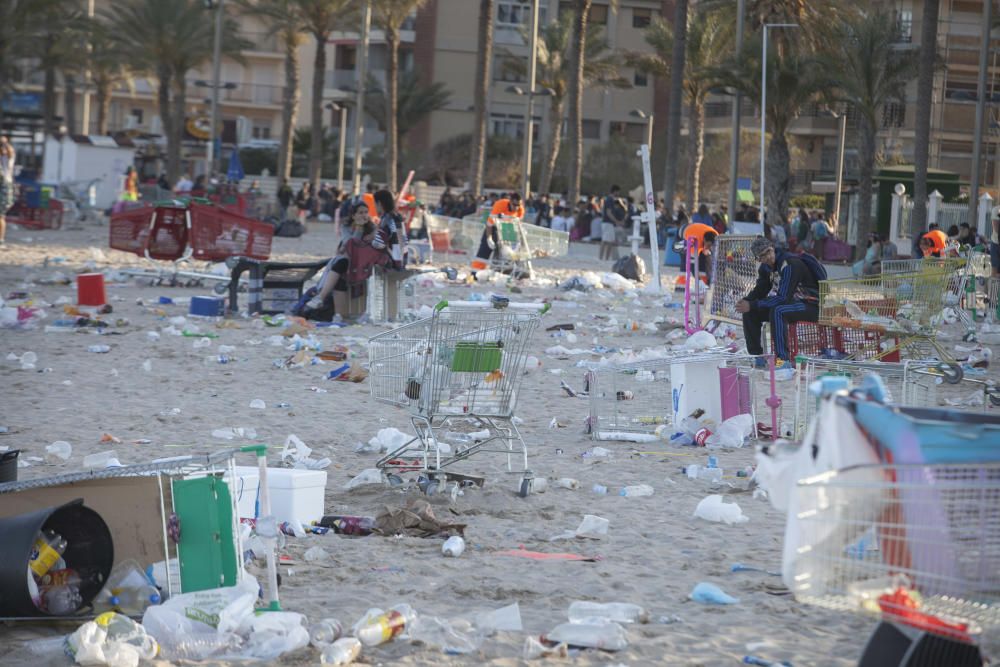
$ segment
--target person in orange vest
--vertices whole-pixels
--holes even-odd
[[[710,284],[711,279],[710,272],[711,267],[709,261],[714,243],[718,235],[714,228],[708,224],[698,223],[691,223],[684,230],[684,241],[696,241],[698,250],[698,269],[701,275],[705,277],[706,284]]]
[[[491,216],[505,215],[523,219],[525,213],[525,209],[521,202],[521,194],[514,192],[507,198],[498,199],[494,204],[491,210]]]
[[[495,216],[505,215],[523,219],[524,210],[519,193],[514,192],[507,198],[500,198],[493,205],[482,234],[480,244],[475,257],[471,262],[471,274],[475,280],[477,271],[484,270],[489,267],[491,258],[497,250],[500,244],[499,233],[493,220]]]
[[[946,234],[938,229],[933,229],[921,236],[920,243],[920,247],[923,254],[924,258],[933,257],[941,258],[945,256],[945,251],[948,241]]]

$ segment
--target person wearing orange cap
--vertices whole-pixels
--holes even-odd
[[[920,247],[924,257],[943,257],[948,241],[946,234],[938,229],[932,229],[923,235],[920,240]]]

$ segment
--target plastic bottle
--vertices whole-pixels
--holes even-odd
[[[372,647],[388,642],[403,632],[407,626],[415,621],[417,616],[415,611],[407,604],[401,604],[393,607],[387,612],[370,620],[367,624],[359,628],[356,632],[357,637],[364,646]]]
[[[618,494],[623,497],[640,497],[653,495],[654,489],[648,485],[643,484],[639,485],[634,485],[623,487]]]
[[[599,623],[565,623],[558,626],[544,636],[546,640],[559,643],[565,643],[571,646],[590,648],[596,648],[611,651],[616,651],[626,648],[628,644],[626,632],[622,626],[613,622],[601,622]]]
[[[337,619],[331,618],[326,618],[310,626],[309,631],[311,645],[318,648],[330,645],[337,641],[343,634],[343,626]]]
[[[699,419],[705,414],[703,410],[699,408],[694,410],[690,415],[682,419],[679,425],[680,431],[694,437],[697,432],[703,427]]]
[[[230,356],[225,354],[221,354],[216,357],[217,362],[220,364],[228,364],[232,360]]]
[[[58,616],[69,615],[76,611],[82,605],[83,601],[77,585],[70,585],[50,587],[42,594],[42,599],[45,609],[49,614]]]
[[[88,351],[94,353],[106,353],[110,352],[110,346],[106,345],[92,345],[88,347]]]
[[[357,638],[344,638],[338,640],[324,649],[321,655],[321,664],[326,665],[347,665],[351,663],[360,655],[362,644]]]
[[[578,480],[570,478],[560,478],[554,482],[554,486],[561,488],[569,489],[574,490],[579,488],[580,484]]]
[[[99,594],[95,602],[95,609],[102,611],[113,610],[130,615],[141,615],[147,607],[160,603],[161,599],[158,589],[150,584],[139,564],[133,560],[126,560],[119,563],[112,571],[104,588]]]
[[[41,578],[55,565],[65,551],[68,544],[66,540],[52,530],[38,533],[29,561],[29,567],[36,577]]]
[[[570,604],[568,611],[568,617],[571,623],[595,623],[603,621],[608,621],[622,623],[643,623],[648,622],[648,614],[641,606],[629,603],[601,603],[585,601],[575,601]]]
[[[605,495],[608,493],[608,489],[606,486],[599,484],[595,484],[592,488],[593,493],[600,495]]]
[[[445,557],[459,557],[464,551],[465,547],[465,543],[463,538],[459,536],[452,536],[445,541],[442,547],[442,552]]]

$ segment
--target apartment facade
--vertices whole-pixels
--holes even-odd
[[[403,27],[400,66],[427,81],[442,82],[452,94],[448,106],[429,115],[407,138],[408,149],[419,151],[473,129],[479,2],[472,0],[431,0]],[[941,0],[938,47],[945,65],[935,76],[929,166],[958,172],[963,180],[970,178],[983,0]],[[243,53],[243,62],[223,59],[221,80],[232,87],[220,90],[220,112],[225,146],[276,146],[281,126],[281,99],[285,83],[283,47],[266,26],[252,17],[238,16],[240,33],[255,46]],[[583,127],[585,147],[618,135],[637,144],[645,139],[646,123],[632,113],[636,110],[654,114],[654,138],[664,136],[668,101],[667,81],[649,77],[623,66],[620,73],[632,88],[608,90],[593,85],[584,92]],[[527,58],[528,48],[521,34],[530,21],[530,0],[495,0],[493,59],[487,104],[489,133],[521,140],[525,131],[526,97],[508,91],[512,86],[527,87],[522,77],[513,74],[508,61]],[[806,109],[790,129],[794,191],[807,193],[814,181],[832,180],[837,155],[837,121],[818,105]],[[590,20],[603,28],[603,34],[613,51],[647,51],[643,29],[656,14],[672,18],[674,0],[620,0],[617,12],[602,0],[595,0]],[[150,136],[162,133],[153,80],[140,78],[114,92],[110,113],[110,130]],[[324,72],[324,102],[347,101],[350,131],[355,110],[349,103],[357,84],[358,32],[346,30],[331,35]],[[879,138],[882,153],[893,161],[912,162],[916,82],[908,86],[905,102],[883,108]],[[988,74],[988,112],[984,141],[982,186],[1000,190],[1000,126],[997,54],[991,49]],[[197,83],[211,81],[210,65],[188,74],[186,121],[194,129],[209,116],[211,90]],[[895,12],[901,28],[900,48],[918,48],[923,0],[884,0]],[[301,102],[297,125],[309,126],[315,43],[308,36],[299,50]],[[707,143],[729,139],[732,98],[710,96],[706,109]],[[370,32],[369,73],[384,84],[387,53],[384,36],[376,27]],[[537,96],[531,127],[536,143],[554,131],[548,112],[549,99]],[[31,61],[25,61],[16,80],[19,91],[41,94],[42,74]],[[848,110],[846,178],[856,177],[858,166],[853,114]],[[542,24],[573,8],[567,0],[539,0]],[[184,150],[194,174],[205,151],[205,140],[189,135]],[[744,101],[743,130],[759,132],[759,114],[752,102]],[[365,147],[381,144],[384,138],[373,120],[365,117]],[[66,128],[75,134],[96,132],[96,112],[92,95],[88,127]],[[757,164],[740,164],[741,175],[757,178]],[[76,117],[82,120],[84,103],[82,91],[75,96]],[[66,106],[61,82],[57,89],[59,115]],[[334,114],[324,109],[324,123],[337,127]],[[353,133],[348,131],[347,156],[353,155]],[[111,5],[111,0],[98,0],[98,8]]]

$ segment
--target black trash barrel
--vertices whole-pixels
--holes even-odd
[[[17,481],[18,471],[17,473],[18,456],[21,450],[10,450],[0,454],[0,483],[11,482]]]
[[[40,531],[51,529],[67,540],[67,547],[63,555],[67,568],[77,571],[83,581],[80,591],[84,606],[90,604],[103,587],[111,571],[114,561],[113,539],[108,526],[97,512],[83,505],[83,499],[77,499],[66,504],[16,516],[0,519],[0,585],[0,617],[49,616],[46,612],[39,610],[32,601],[28,586],[28,565],[36,538]]]

